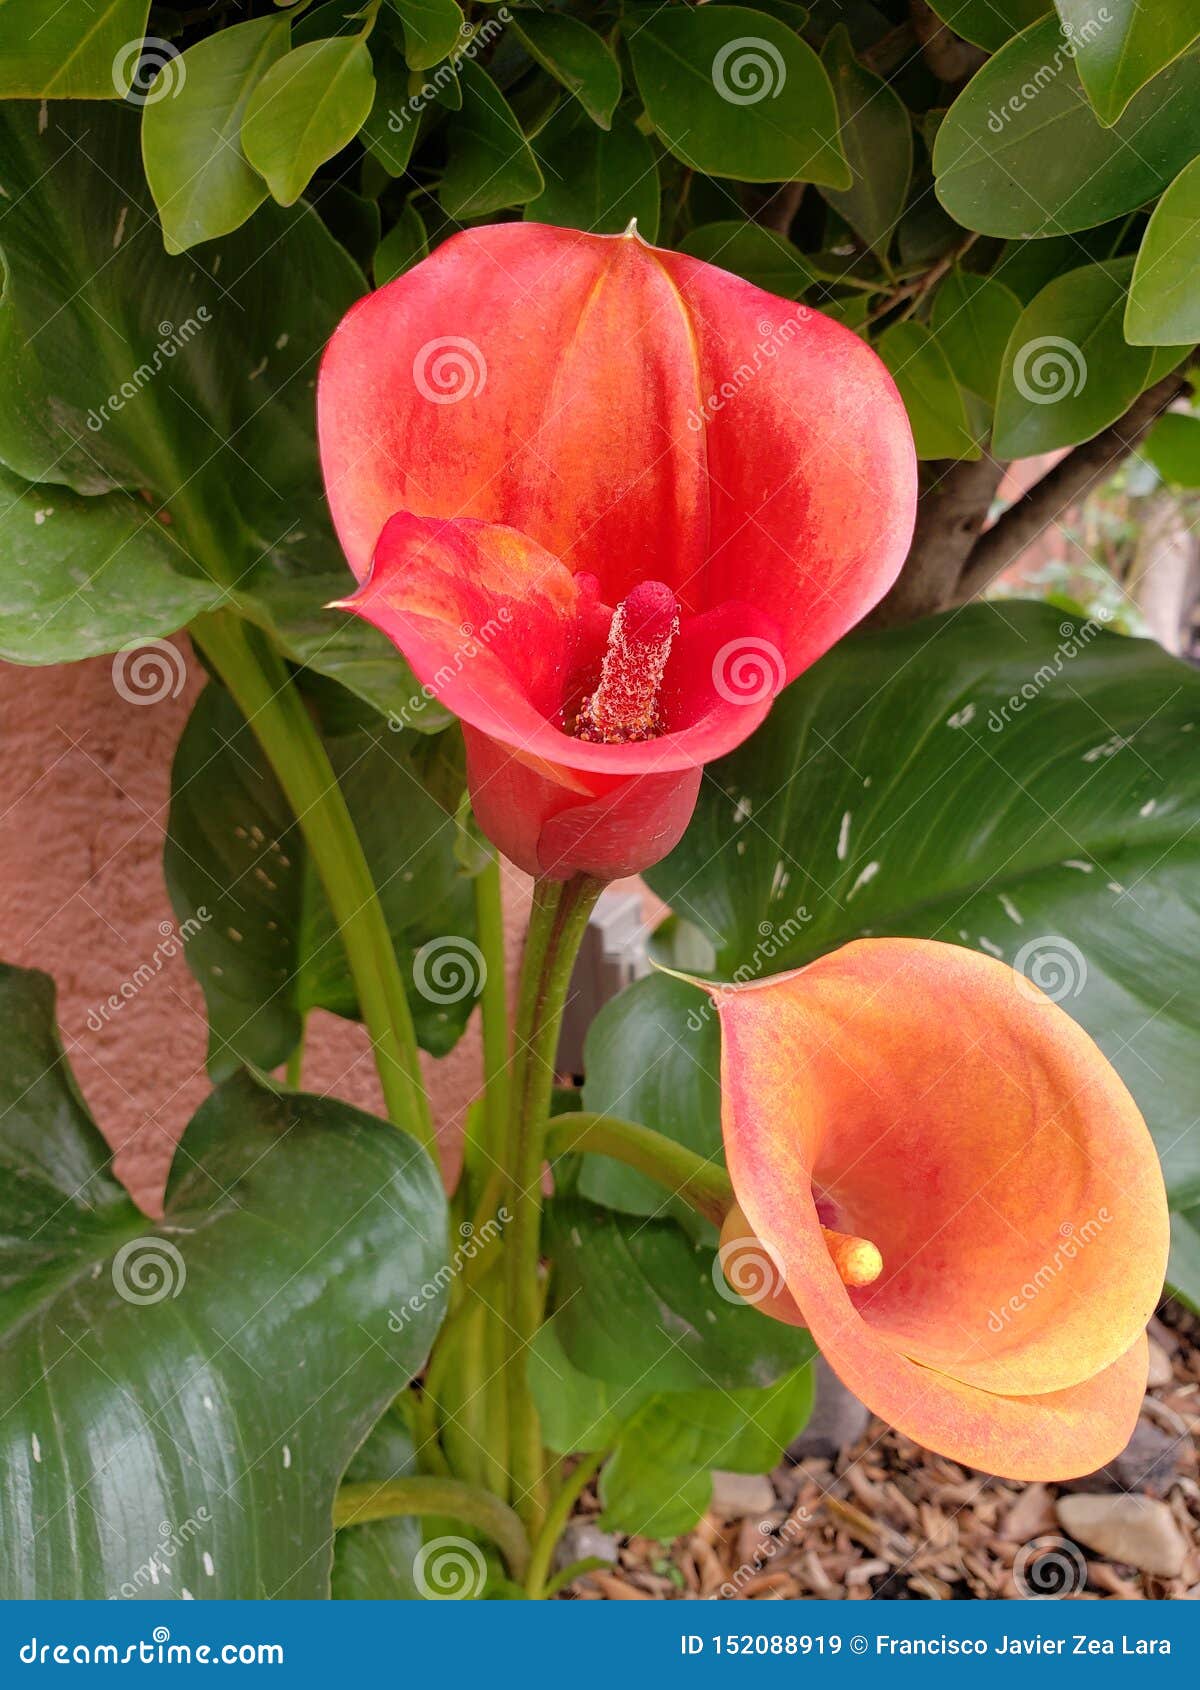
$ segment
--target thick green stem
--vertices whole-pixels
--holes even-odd
[[[566,881],[536,881],[523,961],[517,1013],[506,1167],[510,1216],[505,1237],[508,1320],[508,1355],[506,1373],[513,1500],[532,1534],[539,1530],[544,1512],[544,1459],[538,1418],[526,1380],[527,1352],[540,1324],[543,1300],[539,1279],[542,1168],[545,1157],[545,1136],[561,1020],[574,962],[589,916],[604,883],[582,875]]]
[[[527,1593],[531,1599],[541,1599],[544,1595],[554,1550],[579,1497],[604,1460],[607,1450],[599,1453],[582,1457],[566,1482],[559,1491],[546,1515],[545,1520],[534,1544],[526,1584]]]
[[[547,1124],[546,1153],[551,1160],[566,1153],[584,1151],[602,1154],[625,1163],[657,1181],[714,1224],[721,1225],[734,1197],[728,1174],[720,1164],[705,1158],[651,1129],[613,1117],[581,1111],[556,1117]]]
[[[336,1529],[399,1516],[448,1516],[476,1528],[498,1546],[514,1580],[524,1580],[529,1566],[530,1550],[526,1533],[516,1513],[493,1494],[455,1480],[428,1476],[414,1476],[376,1483],[366,1482],[341,1485],[334,1502],[333,1522]]]
[[[363,850],[323,744],[281,658],[263,635],[230,612],[203,616],[192,625],[193,636],[236,701],[260,743],[294,811],[338,925],[366,1027],[370,1034],[389,1118],[413,1133],[436,1158],[436,1142],[421,1073],[412,1019],[393,945]]]
[[[473,882],[478,942],[485,961],[484,982],[480,997],[485,1088],[484,1111],[486,1126],[486,1147],[491,1155],[499,1157],[509,1110],[510,1038],[506,978],[506,959],[499,857],[493,852],[487,865]]]

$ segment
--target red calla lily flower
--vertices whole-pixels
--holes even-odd
[[[609,879],[647,867],[674,846],[691,816],[703,764],[738,745],[764,717],[776,692],[852,627],[892,584],[909,545],[915,510],[915,460],[906,412],[883,365],[857,336],[818,313],[773,297],[712,266],[640,241],[512,222],[459,233],[413,270],[356,304],[335,333],[320,369],[319,414],[322,459],[334,522],[361,589],[344,606],[379,626],[402,650],[420,681],[463,720],[473,809],[485,833],[524,870],[558,879],[581,871]]]
[[[808,1328],[838,1374],[878,1415],[928,1447],[982,1470],[1017,1479],[1060,1479],[1093,1471],[1122,1451],[1136,1423],[1147,1380],[1146,1324],[1163,1287],[1169,1236],[1167,1203],[1157,1154],[1136,1105],[1103,1054],[1062,1009],[1003,963],[955,946],[905,938],[857,941],[799,971],[741,987],[712,986],[722,1029],[723,1132],[736,1203],[724,1227],[721,1259],[731,1283],[768,1314]]]

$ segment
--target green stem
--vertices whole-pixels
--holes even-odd
[[[484,1111],[487,1147],[491,1155],[499,1157],[509,1109],[510,1035],[506,979],[506,960],[500,867],[498,856],[493,852],[486,867],[475,878],[473,884],[478,941],[485,961],[484,982],[480,997],[485,1088]]]
[[[582,1457],[554,1499],[534,1544],[526,1582],[526,1588],[530,1599],[541,1599],[544,1595],[554,1550],[586,1485],[599,1469],[608,1451]]]
[[[318,871],[344,944],[363,1019],[371,1038],[388,1114],[396,1124],[412,1132],[436,1159],[436,1141],[421,1075],[414,1027],[393,945],[366,858],[323,744],[282,660],[263,635],[230,612],[201,616],[190,630],[251,726],[292,807]]]
[[[544,1460],[537,1414],[526,1380],[526,1353],[540,1325],[543,1300],[539,1279],[542,1166],[545,1158],[545,1136],[562,1015],[575,957],[603,882],[581,875],[566,881],[536,880],[523,960],[517,1010],[506,1168],[510,1217],[505,1234],[508,1316],[508,1351],[506,1373],[513,1500],[531,1532],[539,1530],[544,1510]]]
[[[629,1165],[657,1181],[719,1227],[734,1199],[731,1183],[724,1167],[653,1130],[625,1120],[585,1111],[557,1116],[547,1124],[546,1152],[550,1159],[572,1152],[585,1151],[605,1155]]]
[[[333,1523],[336,1529],[399,1516],[448,1516],[476,1528],[498,1546],[512,1575],[517,1580],[524,1580],[529,1566],[530,1550],[526,1533],[516,1513],[493,1494],[453,1479],[414,1475],[383,1482],[361,1482],[341,1485],[333,1506]]]

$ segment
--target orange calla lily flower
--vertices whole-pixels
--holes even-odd
[[[1145,1326],[1161,1292],[1168,1250],[1168,1209],[1158,1158],[1139,1110],[1104,1055],[1064,1011],[1006,964],[958,947],[919,939],[859,940],[801,970],[744,986],[711,986],[722,1028],[723,1133],[736,1204],[725,1224],[721,1256],[728,1278],[765,1312],[808,1328],[837,1373],[872,1409],[916,1441],[981,1470],[1016,1479],[1057,1479],[1091,1472],[1122,1451],[1134,1427],[1148,1378]],[[756,1296],[744,1283],[757,1269]]]

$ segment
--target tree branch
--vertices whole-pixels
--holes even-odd
[[[953,596],[962,571],[976,541],[1003,473],[1003,466],[985,455],[977,461],[937,462],[925,466],[924,475],[930,479],[921,487],[912,549],[898,580],[867,620],[867,626],[886,627],[903,624],[943,609]]]
[[[962,603],[982,593],[997,575],[1011,564],[1065,511],[1112,474],[1122,459],[1139,443],[1162,412],[1186,388],[1185,376],[1175,371],[1142,394],[1125,415],[1094,438],[1077,447],[1020,498],[974,544],[965,559],[956,585],[945,602]]]

